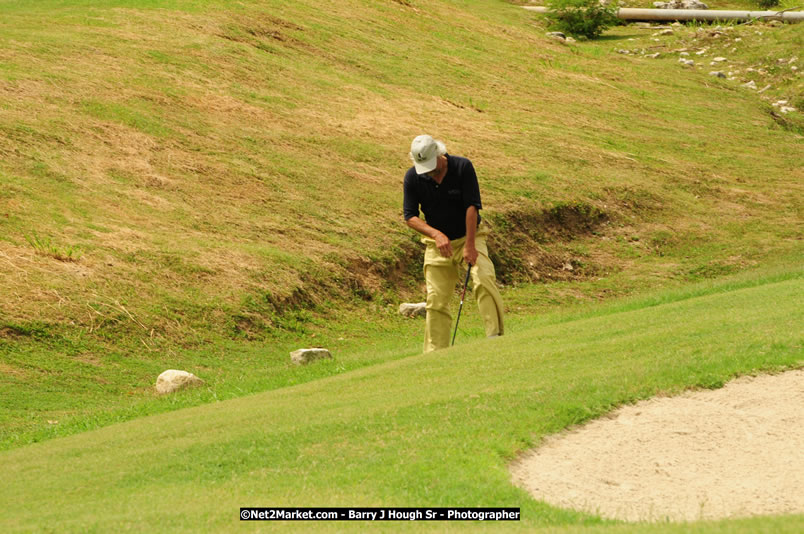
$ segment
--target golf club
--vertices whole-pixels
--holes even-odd
[[[460,304],[454,332],[451,345],[454,345],[455,338],[456,336],[464,299],[467,288],[471,270],[473,264],[468,264],[467,272],[461,296]]]

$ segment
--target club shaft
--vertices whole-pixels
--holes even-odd
[[[461,297],[456,323],[451,345],[454,345],[455,340],[457,333],[458,326],[461,314],[463,304],[472,266],[473,265],[469,264],[467,270],[464,284],[462,292]]]

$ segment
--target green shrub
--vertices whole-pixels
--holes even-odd
[[[550,9],[547,16],[550,21],[550,28],[579,37],[594,38],[598,37],[608,28],[618,23],[616,5],[603,5],[597,0],[548,0],[547,5]]]
[[[779,6],[780,2],[780,0],[758,0],[758,6],[761,8],[766,10]]]

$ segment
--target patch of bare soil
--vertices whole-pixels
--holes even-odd
[[[677,397],[653,399],[619,409],[610,415],[563,434],[548,438],[541,447],[522,456],[511,466],[514,482],[536,498],[558,507],[585,511],[606,518],[634,521],[686,521],[768,515],[804,513],[804,370],[794,370],[778,375],[740,378],[717,390],[689,392]]]

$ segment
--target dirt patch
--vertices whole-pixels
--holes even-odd
[[[771,376],[745,377],[731,382],[719,390],[690,392],[677,397],[654,399],[619,409],[608,416],[561,435],[548,438],[543,446],[522,456],[511,467],[514,481],[538,499],[559,507],[581,510],[607,518],[631,521],[686,521],[767,515],[804,513],[804,369]]]
[[[571,280],[596,275],[598,269],[589,263],[556,251],[554,245],[571,242],[594,233],[609,221],[609,215],[596,207],[582,202],[556,204],[550,208],[518,209],[500,213],[491,213],[484,215],[494,229],[489,239],[490,257],[495,266],[497,278],[503,284],[541,280]]]

